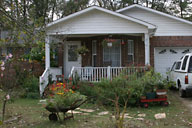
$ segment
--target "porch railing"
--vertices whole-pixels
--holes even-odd
[[[40,91],[40,95],[41,97],[43,93],[45,88],[48,84],[49,80],[49,73],[50,69],[48,68],[46,68],[42,75],[42,76],[39,77],[39,83],[40,81],[39,86]]]
[[[134,73],[138,72],[142,73],[143,72],[148,68],[144,67],[113,67],[107,66],[109,67],[72,67],[71,73],[70,73],[69,77],[75,77],[73,76],[78,75],[81,81],[83,80],[93,82],[98,82],[105,78],[112,80],[115,76],[116,77],[122,73],[128,76]],[[138,73],[137,76],[142,75]]]
[[[40,91],[40,95],[41,97],[43,93],[49,82],[49,77],[50,73],[52,76],[52,80],[56,80],[56,75],[62,75],[62,68],[54,68],[53,67],[49,68],[45,69],[45,70],[42,75],[42,76],[39,77],[39,83],[40,81],[39,86]]]

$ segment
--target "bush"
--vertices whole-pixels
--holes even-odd
[[[104,79],[104,80],[96,84],[96,89],[99,102],[100,101],[105,105],[113,105],[113,102],[110,101],[114,100],[118,95],[119,99],[119,104],[123,106],[124,105],[126,100],[128,100],[128,104],[131,105],[136,104],[137,102],[143,94],[144,88],[143,84],[142,83],[141,78],[137,78],[135,74],[129,76],[129,80],[125,75],[121,75],[113,79],[112,81]]]
[[[24,97],[25,98],[29,98],[36,99],[40,97],[39,92],[39,79],[34,76],[30,76],[26,78],[23,83],[22,87],[24,90],[23,98]]]
[[[61,87],[62,88],[57,89],[56,93],[52,96],[54,97],[50,97],[49,101],[48,99],[48,103],[47,107],[52,108],[58,108],[60,109],[65,108],[69,108],[73,105],[78,104],[76,103],[81,103],[86,100],[86,96],[83,95],[78,92],[74,92],[74,91],[70,89],[66,89]]]
[[[92,99],[88,100],[90,101],[88,102],[95,103],[96,99],[97,99],[97,95],[98,95],[95,89],[95,83],[85,82],[87,81],[81,81],[83,82],[79,82],[79,86],[78,90],[81,94],[85,95],[90,98]]]

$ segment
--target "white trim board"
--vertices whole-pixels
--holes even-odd
[[[153,9],[146,7],[136,4],[132,4],[134,5],[131,5],[127,7],[120,9],[115,12],[119,12],[118,13],[134,8],[138,7],[136,8],[138,8],[152,12],[160,15],[168,17],[172,19],[180,21],[188,24],[192,25],[192,22],[189,21],[178,17],[167,14]]]
[[[124,19],[140,24],[145,26],[149,28],[150,29],[155,29],[156,27],[156,26],[152,24],[138,19],[128,16],[126,16],[122,14],[109,10],[96,6],[92,6],[90,7],[85,9],[78,12],[74,13],[70,15],[55,21],[51,23],[47,24],[46,28],[48,28],[54,25],[67,20],[75,17],[88,12],[92,10],[98,10],[112,15],[117,16]]]

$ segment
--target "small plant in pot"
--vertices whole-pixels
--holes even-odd
[[[167,87],[167,83],[164,79],[164,81],[159,82],[157,85],[156,93],[158,97],[161,96],[159,97],[164,97],[167,93],[168,85]]]
[[[114,45],[118,44],[117,40],[115,39],[114,39],[107,38],[103,40],[102,43],[103,47],[107,46],[108,47],[112,47]]]
[[[145,94],[147,99],[152,99],[156,98],[156,96],[155,87],[159,80],[159,74],[155,73],[153,69],[150,69],[152,70],[146,72],[144,76],[142,78],[145,89],[144,87],[144,94]]]
[[[77,53],[81,55],[86,55],[87,52],[88,54],[89,50],[86,46],[82,46],[76,50]]]
[[[151,83],[149,83],[145,85],[145,90],[144,90],[146,97],[146,99],[154,99],[156,97],[156,93],[154,89],[154,87],[155,85]]]

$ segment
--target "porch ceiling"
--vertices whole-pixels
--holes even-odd
[[[68,37],[73,37],[71,38],[75,37],[79,38],[78,37],[82,38],[81,37],[83,38],[84,37],[91,37],[104,36],[108,36],[106,35],[110,36],[108,35],[117,36],[143,36],[143,33],[126,33],[118,34],[120,33],[116,34],[73,34],[69,35],[61,34],[57,33],[59,34],[54,34],[51,36],[55,38],[62,39]]]

